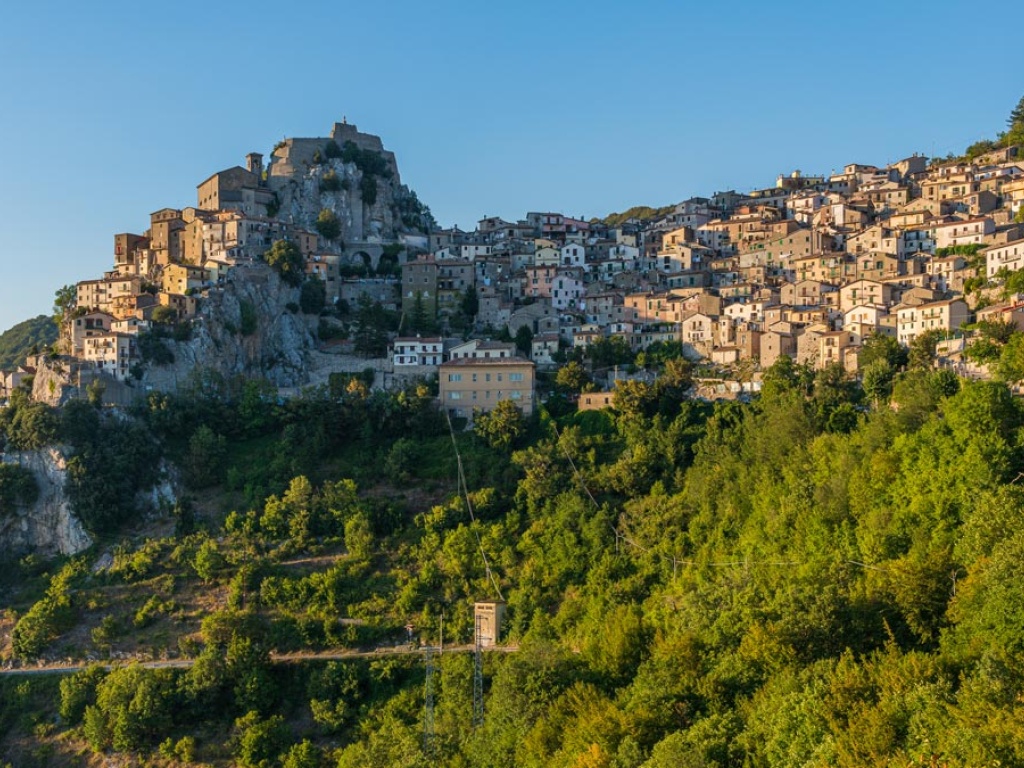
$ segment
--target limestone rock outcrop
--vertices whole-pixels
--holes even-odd
[[[73,511],[66,491],[67,469],[67,451],[59,446],[32,451],[10,452],[1,456],[3,463],[16,464],[30,471],[36,480],[40,495],[33,504],[16,507],[13,515],[0,518],[0,557],[15,557],[32,552],[44,556],[73,555],[91,546],[92,540]]]
[[[262,262],[236,266],[223,285],[211,289],[201,303],[189,340],[177,342],[167,339],[163,341],[172,351],[175,360],[172,364],[147,366],[140,385],[143,390],[175,391],[190,383],[198,370],[217,374],[228,380],[238,377],[260,377],[282,387],[299,386],[306,382],[308,375],[308,356],[315,348],[316,318],[296,312],[300,291],[282,281],[275,270]]]
[[[32,395],[34,400],[56,406],[62,405],[75,395],[78,389],[71,370],[71,364],[65,357],[53,360],[43,359],[37,367],[33,380]]]
[[[325,209],[334,213],[340,225],[340,236],[331,240],[321,239],[321,250],[335,253],[354,263],[367,257],[376,265],[382,246],[393,243],[426,245],[426,231],[435,224],[431,214],[408,187],[402,184],[394,154],[385,150],[380,137],[358,131],[353,124],[336,123],[329,138],[286,138],[274,149],[267,174],[267,185],[276,193],[279,207],[276,217],[313,232],[318,216]],[[333,142],[335,148],[356,150],[341,157],[330,157],[326,147]],[[373,167],[352,157],[356,152],[374,160]]]

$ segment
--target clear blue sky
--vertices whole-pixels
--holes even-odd
[[[136,2],[79,3],[36,1],[0,5],[0,330],[51,308],[55,288],[98,275],[112,264],[112,234],[146,229],[151,210],[195,204],[195,185],[214,171],[239,163],[249,150],[267,152],[283,136],[321,136],[342,116],[382,138],[397,155],[403,178],[432,209],[440,224],[471,228],[482,215],[520,218],[529,210],[551,209],[590,217],[640,204],[660,205],[726,188],[748,189],[772,183],[779,172],[827,173],[847,162],[885,163],[913,153],[944,154],[996,133],[1024,90],[1024,51],[998,35],[1010,18],[976,15],[961,2],[782,3],[594,2],[264,2],[229,3],[183,1],[162,7]]]

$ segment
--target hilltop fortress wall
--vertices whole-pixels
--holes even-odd
[[[334,124],[330,136],[321,138],[286,138],[274,149],[270,162],[267,182],[269,187],[277,191],[295,177],[302,174],[313,164],[315,155],[318,151],[322,154],[328,141],[332,140],[341,148],[347,142],[351,142],[363,150],[378,152],[384,157],[392,173],[396,185],[401,184],[397,163],[394,153],[385,149],[381,138],[375,135],[360,132],[354,124],[343,122]]]

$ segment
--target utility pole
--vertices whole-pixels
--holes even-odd
[[[424,717],[423,750],[424,755],[429,761],[433,755],[435,737],[434,718],[434,676],[435,672],[434,649],[431,645],[424,646],[425,674],[425,708]]]
[[[473,707],[473,724],[474,728],[482,726],[484,717],[483,684],[482,651],[481,624],[482,620],[480,616],[475,616],[474,649]]]

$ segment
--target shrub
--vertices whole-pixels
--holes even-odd
[[[206,425],[201,425],[190,438],[188,452],[185,459],[184,468],[187,482],[194,488],[204,488],[216,484],[220,479],[223,472],[226,453],[226,439],[216,433]]]
[[[342,150],[341,158],[344,163],[353,163],[365,175],[381,176],[387,178],[391,176],[391,171],[383,155],[379,152],[361,149],[350,141],[346,141]]]
[[[341,233],[341,227],[340,222],[336,214],[329,209],[325,208],[321,210],[315,223],[315,227],[318,233],[327,240],[335,240]]]
[[[153,323],[160,324],[171,324],[176,322],[178,315],[177,311],[173,308],[169,306],[157,306],[153,311],[151,318]]]
[[[32,472],[18,465],[2,464],[0,468],[0,516],[12,512],[16,505],[28,505],[34,503],[38,497],[39,491],[38,485]]]
[[[360,181],[360,195],[364,204],[371,206],[375,204],[378,198],[378,189],[376,177],[369,174],[364,174]]]
[[[321,192],[338,192],[341,188],[341,181],[335,171],[331,170],[324,174],[321,178],[319,187]]]
[[[173,353],[164,341],[161,335],[155,331],[139,333],[137,341],[139,352],[143,361],[157,365],[166,365],[173,364],[175,359]]]
[[[141,629],[153,623],[159,616],[168,614],[174,607],[174,602],[163,600],[155,595],[152,595],[147,601],[135,614],[133,618],[133,624],[136,629]]]
[[[326,341],[346,338],[347,334],[344,327],[336,323],[331,322],[325,318],[321,318],[318,327],[318,336],[321,341]]]
[[[217,573],[224,565],[225,561],[218,548],[216,541],[212,539],[205,539],[195,554],[192,565],[195,572],[203,582],[209,584],[215,577]]]
[[[266,205],[266,215],[271,218],[276,217],[280,210],[280,202],[275,192],[273,197]]]
[[[303,283],[300,294],[300,306],[303,313],[308,314],[319,314],[324,308],[326,304],[326,287],[323,281],[316,276],[312,276]]]
[[[256,332],[258,324],[258,318],[254,305],[250,302],[243,300],[240,303],[240,326],[239,330],[242,336],[248,336],[252,335]]]
[[[276,270],[284,281],[293,286],[298,286],[303,280],[305,263],[301,252],[296,244],[290,241],[280,240],[274,243],[265,255],[265,261]]]
[[[72,583],[83,572],[84,567],[81,561],[73,561],[64,566],[59,573],[52,577],[44,598],[37,602],[17,623],[12,632],[12,648],[16,656],[23,658],[37,657],[48,643],[73,624],[74,614],[70,588]]]

